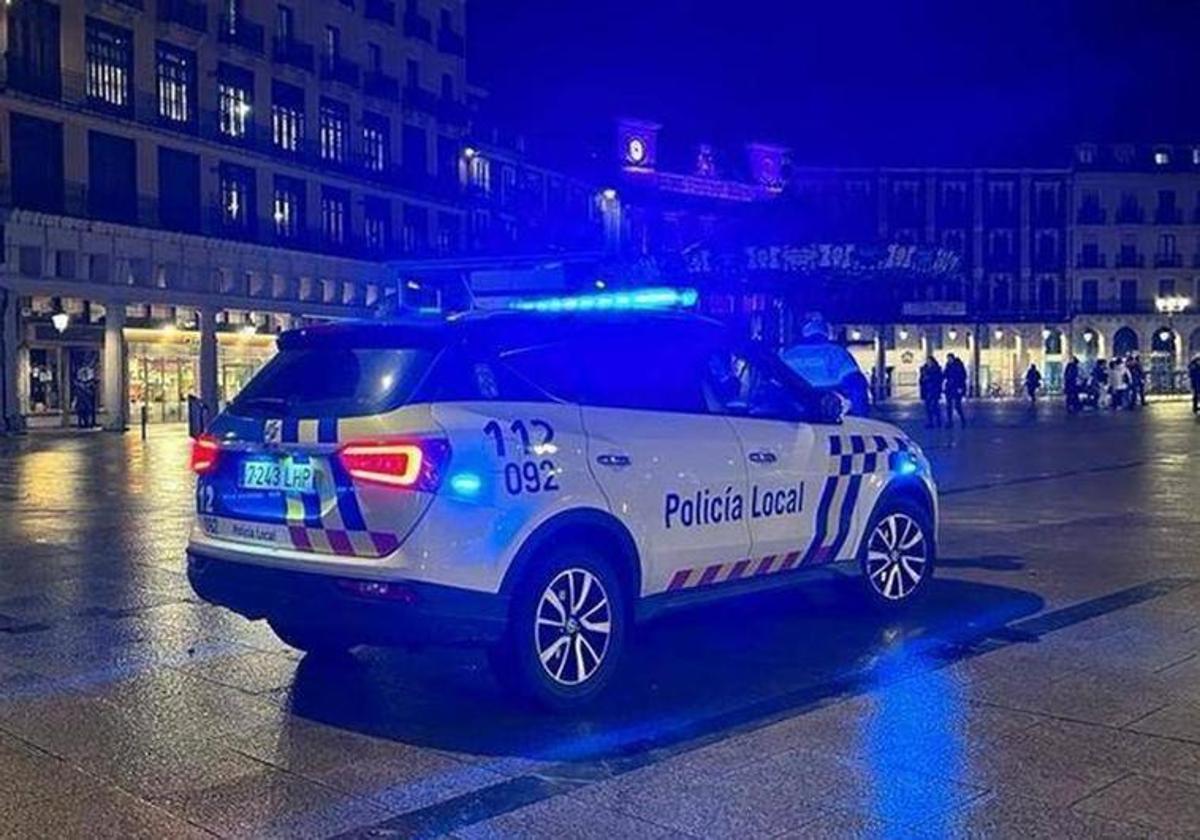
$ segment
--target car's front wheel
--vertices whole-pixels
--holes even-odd
[[[628,609],[620,581],[607,561],[582,547],[566,546],[533,563],[516,591],[505,637],[492,652],[491,663],[502,683],[542,706],[557,711],[577,708],[593,700],[610,682],[624,649]]]
[[[861,551],[860,562],[863,578],[869,599],[878,606],[893,607],[909,603],[924,595],[928,588],[933,574],[936,551],[933,525],[929,516],[921,506],[908,499],[900,498],[883,504],[871,517]]]

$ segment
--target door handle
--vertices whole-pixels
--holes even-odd
[[[756,451],[749,453],[748,458],[751,462],[758,464],[769,464],[777,462],[777,457],[773,452],[765,451]]]
[[[603,466],[616,467],[625,467],[631,465],[631,459],[628,455],[621,453],[606,453],[597,456],[596,461]]]

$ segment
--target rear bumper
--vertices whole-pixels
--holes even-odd
[[[497,641],[503,633],[508,613],[508,601],[505,596],[421,582],[397,581],[386,597],[366,596],[354,590],[354,583],[378,584],[377,581],[290,570],[218,558],[191,547],[187,553],[188,577],[194,591],[207,602],[229,609],[249,619],[269,619],[336,630],[360,643],[386,645],[423,644],[482,645]]]

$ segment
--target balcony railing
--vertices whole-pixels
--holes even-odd
[[[1143,209],[1135,205],[1124,205],[1117,210],[1116,217],[1116,223],[1121,224],[1140,224],[1145,222],[1145,214]]]
[[[160,21],[178,24],[204,34],[207,30],[207,10],[204,3],[191,0],[158,0],[158,17]]]
[[[406,84],[403,90],[402,101],[405,108],[409,110],[421,112],[432,115],[436,115],[440,99],[438,95],[417,85]]]
[[[1154,255],[1154,267],[1159,268],[1182,267],[1183,262],[1183,258],[1182,254],[1176,253],[1159,253]]]
[[[404,36],[432,43],[433,39],[433,26],[431,20],[411,11],[406,11],[403,20]]]
[[[378,71],[367,71],[363,77],[363,90],[366,95],[394,102],[400,99],[400,86],[397,78]]]
[[[1143,268],[1145,265],[1145,256],[1134,252],[1122,252],[1117,255],[1115,266],[1118,268]]]
[[[460,57],[465,56],[465,39],[461,34],[451,29],[445,28],[439,28],[437,42],[437,47],[440,52]]]
[[[309,72],[313,72],[315,66],[313,45],[298,40],[294,38],[281,38],[277,35],[273,40],[273,57],[276,62]]]
[[[1176,225],[1182,223],[1182,211],[1176,207],[1158,207],[1155,213],[1155,224],[1164,225]]]
[[[259,54],[264,53],[265,34],[263,26],[243,17],[230,17],[223,14],[219,20],[219,40],[223,43],[232,45]]]
[[[323,80],[336,82],[354,87],[358,87],[360,71],[356,63],[341,56],[333,56],[327,55],[322,58],[320,70],[320,75]]]
[[[1077,255],[1076,268],[1105,268],[1107,263],[1106,255],[1097,253],[1088,253],[1084,252]]]
[[[366,19],[394,26],[396,21],[396,8],[395,3],[391,0],[366,0],[364,8],[364,16]]]
[[[1106,212],[1102,207],[1088,205],[1084,205],[1079,208],[1077,215],[1077,224],[1105,224],[1106,220]]]

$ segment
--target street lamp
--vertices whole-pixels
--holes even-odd
[[[70,322],[70,317],[65,311],[57,311],[51,315],[51,322],[59,334],[64,333],[68,327]]]
[[[1156,298],[1155,305],[1158,312],[1170,316],[1184,312],[1191,304],[1191,299],[1182,295],[1164,295]]]
[[[617,198],[617,193],[616,189],[609,187],[611,188],[606,188],[601,191],[601,197],[607,202],[614,202]]]

